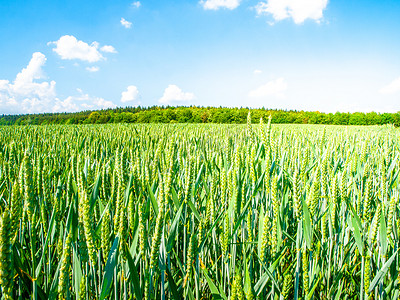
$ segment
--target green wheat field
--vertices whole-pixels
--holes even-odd
[[[346,126],[292,125],[273,125],[267,120],[252,125],[250,112],[247,125],[188,124],[146,125],[117,124],[97,125],[12,126],[0,128],[0,284],[3,299],[295,299],[398,299],[400,290],[400,263],[398,254],[400,226],[399,193],[400,131],[392,126],[356,127]]]

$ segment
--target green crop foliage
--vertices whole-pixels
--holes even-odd
[[[15,126],[0,128],[0,271],[1,297],[5,299],[340,299],[398,299],[400,290],[400,262],[398,252],[400,241],[399,173],[400,169],[400,131],[392,126],[364,127],[293,125],[271,125],[271,119],[253,125],[250,112],[247,125],[190,124],[147,124]]]

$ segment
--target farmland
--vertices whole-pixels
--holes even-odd
[[[267,121],[252,125],[249,113],[249,123],[245,125],[187,124],[131,124],[27,126],[0,127],[0,283],[3,299],[191,299],[396,299],[400,290],[400,263],[398,255],[400,226],[399,195],[400,133],[392,126],[357,127],[306,125],[272,125]]]

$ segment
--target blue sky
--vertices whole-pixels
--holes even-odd
[[[292,109],[331,112],[364,111],[393,112],[400,111],[400,1],[288,0],[215,0],[191,1],[20,1],[0,1],[0,114],[75,111],[113,107],[164,105],[240,106]]]

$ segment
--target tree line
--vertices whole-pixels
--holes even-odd
[[[34,125],[57,124],[94,124],[117,123],[213,123],[236,124],[246,123],[249,108],[206,107],[192,106],[153,106],[149,107],[131,107],[69,113],[49,113],[17,115],[0,115],[0,125]],[[289,110],[281,110],[261,108],[257,109],[252,109],[252,122],[259,122],[261,116],[265,121],[271,114],[272,118],[272,123],[291,124],[310,124],[343,125],[375,125],[392,124],[395,126],[400,126],[400,112],[394,113],[378,113],[374,112],[364,113],[360,112],[350,113],[329,113]]]

